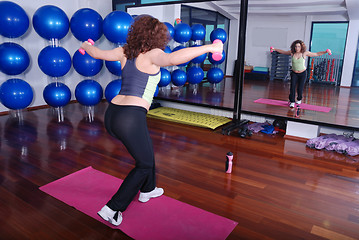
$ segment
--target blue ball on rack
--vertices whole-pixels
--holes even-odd
[[[203,80],[204,76],[204,72],[203,72],[202,68],[193,66],[187,69],[187,75],[188,83],[193,84],[197,84],[201,82]]]
[[[53,77],[61,77],[67,74],[69,71],[71,67],[71,57],[67,50],[61,47],[48,46],[41,50],[41,51],[38,56],[38,64],[40,68],[45,74],[50,76]]]
[[[15,43],[6,42],[1,44],[0,45],[0,71],[8,75],[18,75],[24,72],[28,67],[30,63],[30,58],[26,50],[21,46]]]
[[[207,56],[207,53],[205,53],[191,60],[192,63],[198,64],[204,62]],[[191,47],[198,47],[201,45],[194,45]]]
[[[101,100],[103,96],[103,90],[101,86],[97,81],[92,80],[88,79],[90,80],[84,80],[79,83],[76,87],[75,90],[75,96],[76,98],[79,103],[85,106],[93,106],[99,103]]]
[[[194,26],[193,24],[191,28],[192,30],[192,34],[191,38],[193,41],[200,40],[204,39],[206,34],[206,30],[204,26],[200,24],[194,24]]]
[[[93,39],[91,40],[96,41],[101,38],[103,32],[102,28],[103,20],[100,14],[96,11],[92,9],[88,8],[84,8],[77,10],[73,15],[70,20],[70,28],[75,38],[81,41],[86,41],[89,39]]]
[[[28,30],[29,26],[29,18],[23,8],[18,5],[15,3],[8,1],[1,1],[0,4],[0,35],[1,35],[8,38],[16,38],[21,36]]]
[[[105,65],[108,70],[113,74],[117,76],[121,76],[122,72],[121,66],[121,62],[119,61],[105,61]]]
[[[158,85],[160,87],[164,87],[168,85],[171,81],[171,74],[168,70],[164,68],[160,68],[161,73],[161,77],[159,82]]]
[[[122,84],[122,80],[118,79],[116,80],[114,80],[109,83],[108,84],[105,89],[105,97],[108,102],[112,102],[111,101],[114,97],[118,95],[121,89]]]
[[[210,35],[210,38],[211,42],[212,42],[217,39],[221,40],[224,44],[226,42],[227,38],[227,34],[225,30],[221,28],[216,28],[218,29],[213,30]]]
[[[71,92],[69,88],[69,87],[62,83],[58,82],[54,82],[49,84],[44,88],[43,95],[43,97],[45,101],[49,106],[54,107],[62,107],[68,104],[71,98]]]
[[[208,82],[215,84],[221,82],[223,80],[224,76],[224,75],[223,71],[219,68],[215,67],[216,68],[212,68],[208,70],[207,75]]]
[[[212,56],[214,54],[210,53],[208,55],[208,60],[213,64],[219,64],[223,63],[226,57],[224,49],[222,53],[222,58],[219,60],[218,61],[214,60]]]
[[[188,24],[184,23],[179,23],[174,27],[175,31],[174,33],[174,37],[173,37],[176,42],[183,43],[188,42],[191,38],[192,34],[192,30],[190,26]]]
[[[187,76],[185,71],[178,69],[176,69],[176,70],[172,72],[171,76],[171,80],[174,85],[177,86],[182,86],[186,83],[187,79]]]
[[[167,22],[164,22],[164,23],[166,26],[167,27],[170,38],[173,38],[174,36],[175,29],[173,28],[175,27],[171,26],[173,25]]]
[[[103,32],[106,38],[110,41],[116,44],[122,44],[126,43],[126,42],[128,31],[133,21],[133,18],[127,13],[123,11],[113,11],[106,16],[103,22]]]
[[[15,78],[11,79],[9,79],[3,83],[0,87],[0,100],[3,105],[8,108],[14,110],[18,110],[23,109],[29,106],[31,103],[33,99],[33,91],[30,85],[25,81],[21,79]]]
[[[92,58],[89,54],[85,53],[83,56],[79,51],[76,51],[73,57],[73,66],[74,68],[80,75],[88,77],[94,76],[100,72],[103,66],[103,60],[99,59]]]
[[[66,14],[63,10],[58,7],[51,5],[45,5],[36,10],[33,16],[33,20],[32,20],[35,31],[42,37],[49,40],[52,39],[61,39],[66,36],[69,30],[69,20]]]

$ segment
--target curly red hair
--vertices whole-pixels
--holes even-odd
[[[294,54],[296,52],[295,49],[296,44],[299,43],[301,46],[301,51],[303,54],[306,50],[306,46],[305,43],[301,40],[295,40],[291,45],[290,50],[291,48],[291,53]]]
[[[130,59],[136,58],[140,53],[145,53],[153,49],[157,48],[164,49],[169,41],[170,40],[168,30],[166,25],[155,18],[151,16],[147,15],[140,15],[135,18],[129,30],[127,38],[127,44],[124,45],[124,52],[127,58]]]

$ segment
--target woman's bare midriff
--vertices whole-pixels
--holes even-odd
[[[301,71],[294,71],[293,69],[293,72],[297,73],[301,73],[307,70],[308,69],[305,69]]]
[[[150,104],[145,100],[141,98],[136,96],[118,95],[114,97],[111,102],[114,104],[119,105],[126,105],[139,106],[144,108],[148,111],[150,107]]]

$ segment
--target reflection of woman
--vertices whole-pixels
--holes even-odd
[[[291,45],[290,50],[286,51],[280,49],[272,48],[270,50],[276,51],[282,54],[291,55],[292,65],[291,78],[291,82],[289,98],[289,105],[292,109],[296,104],[294,103],[301,104],[303,88],[306,80],[307,74],[305,63],[305,60],[307,56],[311,57],[315,57],[320,56],[326,53],[332,54],[330,50],[313,53],[309,51],[306,51],[306,47],[303,41],[299,40],[295,40]],[[297,102],[295,99],[296,89],[297,91]]]
[[[118,190],[111,199],[98,213],[103,219],[117,226],[122,222],[122,213],[140,190],[139,202],[147,202],[152,198],[161,196],[165,191],[161,188],[157,188],[155,178],[155,163],[152,143],[148,132],[146,120],[146,114],[149,108],[158,83],[160,79],[160,67],[178,65],[187,62],[196,57],[208,52],[223,52],[223,44],[219,43],[191,48],[187,48],[168,54],[163,51],[169,39],[166,25],[160,22],[156,18],[146,15],[136,17],[129,31],[127,39],[127,43],[124,47],[120,47],[110,50],[101,50],[85,42],[81,46],[88,54],[95,58],[110,61],[120,61],[123,67],[122,72],[122,87],[119,94],[113,98],[106,111],[104,120],[107,131],[113,136],[122,141],[128,151],[135,160],[135,167],[126,177]]]

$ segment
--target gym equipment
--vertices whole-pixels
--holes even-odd
[[[223,62],[225,58],[225,54],[223,50],[222,55],[220,52],[216,52],[212,54],[213,53],[209,53],[209,60],[215,62],[219,64]],[[220,39],[215,39],[213,42],[213,43],[222,42]],[[213,64],[216,64],[214,63],[210,62]]]
[[[126,43],[126,42],[128,31],[133,21],[133,18],[127,13],[123,11],[113,11],[106,16],[103,22],[103,32],[106,38],[110,41],[116,44],[122,45]]]
[[[277,51],[271,51],[271,67],[270,74],[269,76],[271,81],[275,79],[279,79],[285,81],[286,81],[290,71],[291,61],[291,56],[278,53]]]
[[[212,43],[213,42],[217,39],[221,40],[224,44],[226,42],[227,38],[227,34],[225,30],[221,28],[216,28],[218,29],[213,30],[210,35],[210,39]]]
[[[45,101],[49,106],[54,107],[62,107],[68,104],[71,98],[71,92],[69,88],[69,87],[62,83],[58,82],[52,82],[45,87],[43,93],[43,97]]]
[[[0,71],[8,75],[17,75],[23,73],[28,67],[30,63],[30,59],[28,54],[26,50],[21,46],[15,43],[7,42],[0,44]]]
[[[175,31],[173,26],[169,23],[168,22],[164,22],[164,23],[167,27],[170,37],[173,38],[174,36],[174,31]]]
[[[226,155],[226,162],[225,169],[226,173],[230,173],[232,172],[232,168],[233,162],[232,163],[233,158],[233,154],[232,152],[228,152]]]
[[[8,38],[16,38],[21,36],[28,30],[29,26],[29,18],[23,8],[18,5],[15,3],[8,1],[1,1],[0,4],[0,35],[1,35]]]
[[[223,80],[224,74],[222,70],[219,68],[215,67],[210,69],[209,69],[207,73],[207,77],[208,81],[209,82],[213,84],[215,84],[221,82]]]
[[[161,77],[159,82],[158,85],[160,87],[164,87],[168,85],[171,81],[171,74],[168,70],[164,68],[160,68],[161,73]]]
[[[78,51],[83,55],[85,55],[85,53],[86,53],[84,49],[80,48]],[[92,45],[94,45],[94,41],[92,39],[88,39],[87,42]]]
[[[75,96],[79,103],[85,106],[93,106],[99,103],[101,100],[103,96],[103,90],[101,86],[97,81],[92,80],[88,79],[90,80],[84,80],[82,81],[76,86],[75,91]]]
[[[184,23],[179,23],[173,28],[175,29],[174,36],[174,40],[179,43],[183,43],[188,42],[191,38],[192,34],[192,30],[190,26],[188,24]]]
[[[67,50],[61,47],[48,46],[41,50],[41,51],[38,56],[38,64],[40,68],[45,74],[50,76],[53,77],[61,77],[68,73],[71,67],[71,57]]]
[[[93,41],[96,41],[101,38],[101,37],[103,33],[102,28],[103,20],[100,14],[96,11],[92,9],[88,8],[84,8],[77,10],[73,15],[70,20],[70,27],[71,31],[75,38],[82,42],[87,40],[88,39],[93,39]]]
[[[66,36],[69,30],[69,20],[66,14],[63,10],[58,7],[51,5],[46,5],[41,7],[34,13],[32,21],[35,31],[42,37],[49,40],[54,39],[61,39]]]
[[[171,53],[172,51],[169,46],[166,46],[164,50],[165,53]]]
[[[91,57],[91,56],[87,54],[83,55],[78,51],[76,51],[73,57],[73,66],[76,71],[77,72],[81,75],[87,77],[94,76],[100,72],[103,66],[103,60],[99,59],[95,59]]]
[[[121,62],[119,61],[105,61],[105,65],[108,70],[113,74],[117,76],[121,76],[122,72],[121,66]]]
[[[272,45],[270,48],[270,49],[271,54],[274,50],[274,47]]]
[[[31,87],[28,83],[21,79],[15,78],[11,79],[9,79],[4,82],[0,87],[0,100],[3,105],[8,108],[14,110],[18,110],[23,109],[29,106],[33,99],[33,91]]]
[[[105,97],[108,102],[112,102],[111,101],[114,97],[118,95],[121,89],[122,84],[122,80],[118,79],[116,80],[114,80],[109,83],[108,84],[105,89]]]
[[[186,71],[185,73],[184,71],[180,69],[177,69],[173,71],[171,75],[171,79],[172,83],[176,86],[182,86],[186,83],[187,79]]]
[[[201,83],[204,77],[204,73],[202,69],[202,68],[194,66],[193,66],[187,69],[187,75],[188,83],[192,84],[196,84]]]
[[[194,26],[193,24],[191,28],[192,30],[192,34],[191,39],[194,41],[200,40],[204,39],[206,34],[206,30],[204,26],[200,24],[194,24]]]

